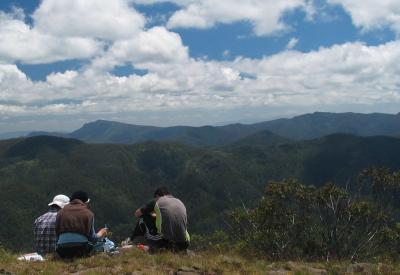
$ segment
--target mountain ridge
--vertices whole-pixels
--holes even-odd
[[[29,136],[46,134],[56,136],[76,138],[89,143],[109,143],[132,144],[148,140],[157,141],[174,141],[196,146],[220,146],[234,143],[243,138],[254,134],[261,131],[267,130],[284,138],[296,140],[303,140],[312,139],[336,133],[347,133],[362,136],[374,136],[378,135],[395,136],[400,136],[400,113],[394,114],[373,113],[369,114],[365,114],[349,112],[345,113],[314,112],[314,113],[301,115],[290,118],[284,118],[251,124],[234,123],[222,126],[211,126],[209,125],[197,127],[191,126],[177,126],[163,127],[140,125],[103,120],[98,120],[84,124],[82,127],[68,134],[60,133],[32,132]]]

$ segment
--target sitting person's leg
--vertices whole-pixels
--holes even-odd
[[[65,244],[61,246],[57,246],[56,252],[57,252],[60,257],[64,259],[69,259],[79,257],[84,257],[89,255],[91,251],[93,246],[88,243],[74,243],[72,244]]]
[[[163,239],[160,240],[154,243],[154,248],[157,249],[165,249],[174,252],[185,252],[187,249],[189,245],[189,243],[187,242],[174,242],[163,238]]]
[[[176,252],[185,252],[187,249],[189,245],[189,243],[187,242],[177,242],[173,244],[173,251]]]
[[[164,250],[168,250],[170,249],[170,245],[169,242],[162,238],[155,240],[146,239],[146,240],[148,244],[151,249],[151,251]]]
[[[153,216],[149,215],[142,215],[139,219],[133,232],[131,236],[131,240],[133,241],[135,237],[140,236],[144,236],[146,240],[153,241],[157,241],[162,239],[162,235],[158,234],[155,222],[155,218]]]
[[[142,218],[140,218],[137,222],[135,227],[131,235],[130,239],[132,240],[139,236],[144,236],[146,229]]]

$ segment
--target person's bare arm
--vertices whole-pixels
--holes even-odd
[[[108,232],[107,228],[103,228],[99,230],[96,235],[100,238],[102,238],[106,236],[107,236]]]

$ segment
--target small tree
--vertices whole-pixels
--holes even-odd
[[[319,227],[322,240],[324,255],[326,259],[332,258],[349,258],[352,260],[361,255],[366,256],[370,253],[374,253],[376,247],[379,243],[378,239],[386,227],[388,220],[386,215],[382,212],[378,210],[373,202],[363,199],[356,199],[344,189],[331,184],[328,184],[317,190],[316,195],[317,199],[316,208],[320,223]]]
[[[236,239],[250,247],[259,251],[263,251],[273,258],[284,258],[307,255],[307,249],[312,249],[313,228],[307,225],[311,225],[312,211],[312,195],[314,188],[305,186],[294,180],[290,180],[284,183],[277,182],[268,184],[264,195],[256,208],[251,210],[243,208],[237,210],[231,215],[232,221],[230,231]]]
[[[331,184],[318,188],[306,186],[295,180],[290,180],[282,182],[273,182],[268,184],[264,195],[255,209],[242,208],[235,211],[231,216],[231,235],[245,247],[256,250],[273,258],[325,258],[346,259],[366,258],[383,253],[385,249],[390,250],[385,244],[384,240],[396,239],[394,225],[391,221],[390,214],[383,211],[371,200],[367,197],[361,197],[357,194],[350,194],[347,190]]]

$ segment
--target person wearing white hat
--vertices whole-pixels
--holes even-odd
[[[50,207],[48,212],[42,215],[35,220],[34,225],[34,243],[35,249],[38,254],[43,254],[52,253],[56,251],[57,237],[55,228],[56,226],[56,220],[57,212],[70,202],[69,197],[61,194],[55,196],[51,202],[47,205]]]

